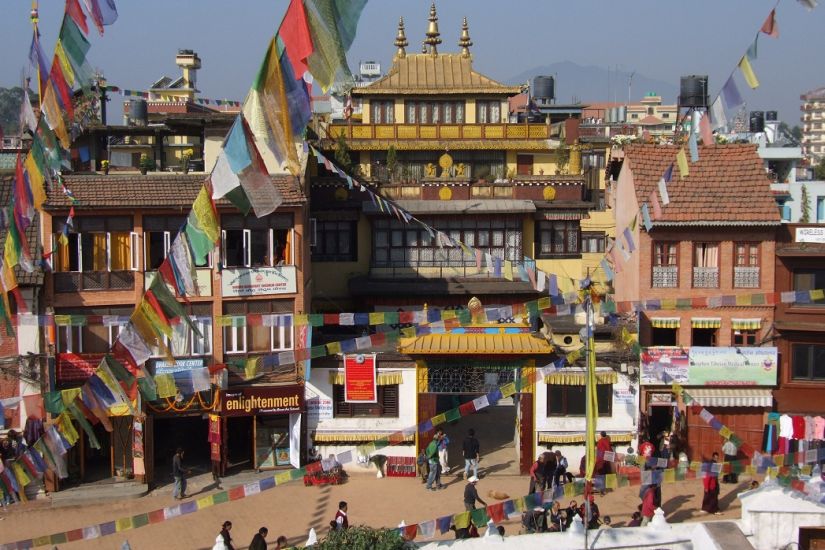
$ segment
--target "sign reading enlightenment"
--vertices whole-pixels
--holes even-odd
[[[279,414],[301,413],[303,408],[304,390],[302,386],[292,385],[277,387],[245,387],[241,389],[224,391],[222,397],[222,408],[224,416],[272,415]]]
[[[357,354],[344,356],[345,386],[345,402],[352,403],[377,403],[377,379],[376,354]]]

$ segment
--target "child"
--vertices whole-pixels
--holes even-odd
[[[418,469],[418,473],[421,479],[421,483],[426,483],[429,473],[429,469],[428,460],[426,454],[423,449],[418,456],[417,461]]]

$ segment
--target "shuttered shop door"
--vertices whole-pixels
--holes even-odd
[[[708,411],[717,418],[742,440],[756,449],[761,448],[764,412],[768,409],[753,407],[707,407]],[[688,448],[687,453],[690,460],[695,461],[709,460],[713,452],[718,452],[722,460],[721,447],[724,441],[720,434],[701,419],[698,411],[688,408]]]

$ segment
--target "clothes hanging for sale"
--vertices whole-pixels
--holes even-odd
[[[793,436],[792,436],[794,440],[799,440],[805,438],[805,426],[804,417],[800,415],[792,415]]]
[[[768,414],[767,421],[763,431],[762,450],[767,453],[770,454],[776,451],[778,442],[777,441],[778,437],[780,416],[779,413],[772,413],[774,412]]]
[[[825,419],[821,416],[816,416],[814,419],[814,439],[819,440],[825,440]]]
[[[815,439],[814,433],[815,431],[814,418],[810,415],[804,417],[805,429],[805,440],[811,441],[811,440]]]
[[[793,437],[793,421],[791,417],[786,414],[782,414],[780,417],[779,437],[789,439]]]

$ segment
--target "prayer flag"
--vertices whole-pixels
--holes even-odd
[[[690,162],[694,163],[699,161],[699,153],[697,139],[697,135],[692,127],[688,143],[691,157]]]
[[[674,166],[672,162],[665,171],[662,178],[665,182],[671,182],[672,180]]]
[[[347,81],[350,76],[346,58],[346,52],[354,41],[358,20],[367,0],[353,0],[345,2],[338,0],[305,0],[306,17],[315,50],[308,57],[309,71],[325,93],[335,81]]]
[[[653,212],[653,218],[654,220],[662,218],[663,213],[655,190],[652,190],[649,196],[649,201],[652,206]]]
[[[647,203],[644,203],[641,209],[643,222],[645,229],[649,234],[652,229],[652,223]]]
[[[635,246],[634,242],[630,228],[624,228],[623,235],[627,244],[630,253],[635,252]]]
[[[776,22],[775,15],[775,8],[771,10],[771,11],[760,29],[762,33],[764,33],[773,38],[778,38],[779,36],[778,26]]]
[[[86,59],[86,55],[90,48],[90,44],[78,26],[71,17],[64,17],[62,26],[59,32],[59,39],[71,65],[76,79],[82,85],[87,84],[91,79],[92,71]]]
[[[701,119],[699,123],[699,131],[701,135],[704,146],[712,145],[714,141],[708,114],[704,114]]]
[[[746,51],[746,55],[750,61],[756,60],[758,55],[758,41],[759,35],[758,32],[753,41]]]
[[[24,89],[23,94],[23,100],[21,105],[20,120],[20,128],[28,128],[36,138],[37,126],[37,120],[32,107],[30,98],[27,89]]]
[[[288,8],[277,34],[283,43],[295,78],[302,79],[308,69],[307,58],[314,52],[313,44],[302,0],[291,0]]]
[[[89,31],[86,16],[77,0],[66,0],[65,14],[69,16],[87,36]]]
[[[748,85],[753,89],[757,88],[759,86],[759,82],[751,66],[747,56],[743,56],[740,60],[738,65]]]
[[[687,157],[683,146],[679,151],[677,155],[677,163],[679,170],[680,174],[680,178],[686,178],[689,174],[689,169]]]
[[[607,282],[614,279],[615,275],[607,260],[606,256],[600,261],[600,265],[601,265],[605,273]]]
[[[717,97],[711,107],[712,125],[712,129],[718,129],[723,128],[727,126],[727,122],[722,101],[722,96]]]
[[[732,110],[741,105],[744,101],[741,96],[732,74],[723,86],[721,94],[728,110]]]
[[[548,274],[548,284],[549,294],[552,296],[559,296],[558,280],[556,274]]]
[[[48,67],[46,59],[39,42],[39,36],[36,32],[33,36],[30,48],[29,59],[32,65],[37,71],[39,79],[38,85],[41,89],[45,88],[48,78]]]

